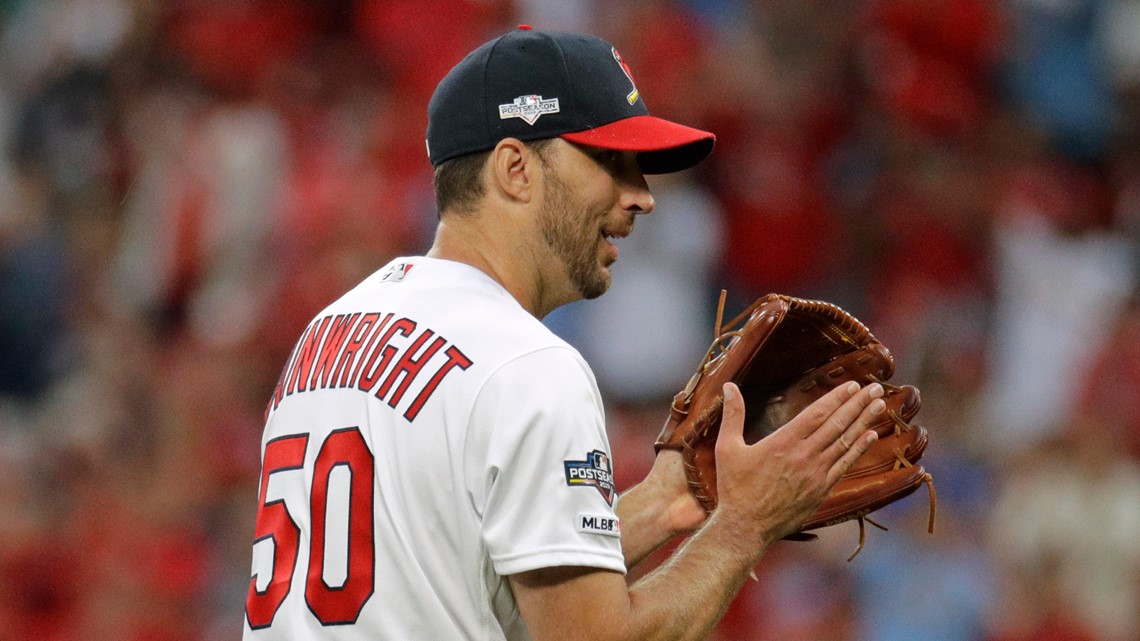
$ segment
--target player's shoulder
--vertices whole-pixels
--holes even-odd
[[[567,350],[579,359],[578,352],[522,307],[505,288],[481,270],[460,262],[420,256],[396,258],[377,271],[326,310],[327,314],[366,308],[407,317],[485,356],[495,355],[495,359],[509,360],[530,352],[549,349]]]

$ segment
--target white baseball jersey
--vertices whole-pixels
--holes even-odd
[[[528,637],[505,576],[544,567],[574,565],[625,572],[602,402],[592,373],[578,353],[529,314],[499,284],[473,266],[417,256],[394,260],[319,314],[301,336],[267,408],[251,583],[247,598],[244,639],[254,641],[514,639]]]

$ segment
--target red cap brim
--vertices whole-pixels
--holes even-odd
[[[693,167],[710,154],[716,141],[714,134],[648,115],[642,115],[623,119],[595,128],[577,132],[561,134],[561,138],[574,143],[606,149],[638,152],[638,162],[644,174],[660,174],[676,172]]]

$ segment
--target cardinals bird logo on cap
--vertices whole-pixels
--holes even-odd
[[[618,63],[624,74],[630,82],[632,91],[626,95],[627,102],[631,105],[636,103],[639,97],[639,92],[633,79],[631,70],[616,48],[611,47],[612,54],[614,59]]]

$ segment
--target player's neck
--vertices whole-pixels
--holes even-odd
[[[481,224],[477,215],[469,217],[445,217],[439,224],[433,244],[426,256],[464,263],[482,271],[501,285],[530,313],[540,319],[557,307],[568,302],[555,295],[546,284],[551,279],[542,273],[533,247],[528,246],[523,236],[504,233],[502,226],[492,233],[493,225]]]

